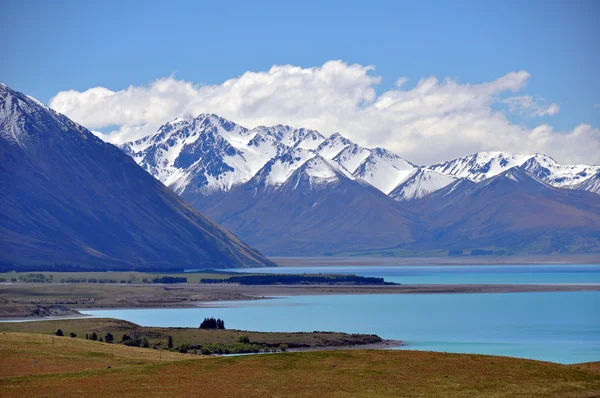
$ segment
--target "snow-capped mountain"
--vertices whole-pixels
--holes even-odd
[[[497,175],[513,167],[520,166],[535,155],[517,155],[509,153],[499,152],[481,152],[438,164],[427,167],[442,174],[450,175],[461,178],[466,178],[475,182],[479,182]]]
[[[503,252],[550,253],[595,251],[600,241],[600,197],[589,192],[556,188],[532,175],[522,166],[512,168],[482,182],[476,183],[466,179],[461,179],[412,204],[413,210],[419,213],[424,221],[432,230],[437,231],[436,238],[438,242],[447,242],[448,247],[461,250],[479,248]]]
[[[382,148],[374,148],[370,153],[360,164],[353,173],[354,177],[370,184],[384,193],[388,194],[400,184],[407,180],[417,169],[415,165],[402,158],[394,153]]]
[[[574,165],[560,165],[551,157],[541,154],[515,154],[503,152],[482,152],[427,167],[430,169],[448,175],[468,179],[475,182],[480,182],[495,176],[505,171],[515,167],[523,166],[525,171],[555,187],[571,189],[582,189],[597,193],[593,187],[600,185],[597,174],[600,170],[600,166]],[[587,179],[591,179],[586,185]]]
[[[600,193],[597,188],[600,184],[600,180],[598,176],[600,172],[600,166],[574,165],[560,165],[551,157],[544,155],[536,154],[529,159],[523,164],[523,168],[529,173],[553,186],[570,189],[578,189],[587,190],[591,192]]]
[[[415,166],[393,153],[381,148],[367,149],[336,133],[327,138],[315,130],[278,125],[270,127],[262,126],[250,130],[216,115],[202,114],[194,119],[179,118],[162,126],[156,133],[136,141],[121,145],[121,149],[131,156],[147,171],[179,194],[189,198],[194,195],[208,196],[218,192],[228,192],[234,187],[248,182],[256,176],[262,176],[267,187],[282,185],[296,170],[315,157],[320,157],[324,166],[351,179],[357,179],[372,185],[386,194],[410,175]]]
[[[134,142],[125,144],[120,147],[151,174],[178,193],[190,192],[206,195],[216,192],[229,190],[234,186],[248,181],[266,162],[284,152],[287,147],[278,140],[273,131],[259,129],[252,131],[215,115],[202,114],[195,119],[177,119],[164,125],[154,134]]]
[[[387,247],[422,239],[425,232],[411,212],[369,184],[353,178],[348,172],[324,157],[316,154],[284,178],[277,179],[277,185],[273,184],[271,161],[247,183],[235,187],[230,191],[203,197],[185,198],[220,224],[236,231],[236,235],[272,255],[292,255],[301,256],[377,247]]]
[[[369,184],[398,201],[415,200],[446,186],[459,177],[476,182],[482,182],[512,168],[523,166],[524,170],[539,179],[559,188],[578,189],[600,193],[600,166],[560,165],[550,157],[542,154],[515,154],[503,152],[482,152],[427,167],[418,167],[394,153],[382,148],[366,148],[336,133],[327,138],[318,131],[281,125],[256,127],[249,129],[213,114],[202,114],[195,118],[179,118],[162,126],[156,133],[139,140],[122,145],[121,149],[134,158],[142,167],[177,193],[189,198],[195,195],[207,196],[221,192],[228,192],[234,187],[247,183],[259,174],[264,177],[264,184],[271,186],[281,185],[300,167],[315,156],[320,156],[330,168],[349,177]]]
[[[319,145],[315,150],[322,156],[328,159],[332,159],[348,146],[352,144],[352,141],[344,137],[339,133],[334,133]]]
[[[272,127],[260,126],[254,129],[255,132],[274,137],[279,142],[286,146],[293,147],[298,147],[304,149],[313,150],[317,148],[326,138],[319,133],[318,131],[302,128],[297,129],[289,126],[277,125]]]
[[[408,201],[418,199],[443,188],[458,180],[458,178],[440,173],[426,168],[419,168],[412,171],[412,172],[405,181],[400,184],[389,193],[390,197],[398,201]]]

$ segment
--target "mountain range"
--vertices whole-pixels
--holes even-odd
[[[31,98],[0,83],[0,265],[17,266],[33,269],[37,267],[60,267],[162,270],[166,269],[270,266],[274,264],[234,235],[205,217],[157,180],[116,147],[103,141],[83,127]]]
[[[8,264],[34,266],[70,264],[84,267],[165,269],[234,267],[275,265],[260,253],[271,255],[442,255],[600,253],[600,166],[560,165],[553,158],[541,154],[523,155],[500,152],[483,152],[432,165],[417,165],[385,148],[366,148],[337,133],[326,136],[315,130],[278,125],[249,129],[211,113],[192,118],[179,118],[161,126],[156,133],[118,147],[105,142],[83,127],[32,98],[0,84],[0,266]]]
[[[561,165],[549,156],[539,154],[523,155],[500,152],[483,152],[428,166],[419,166],[384,148],[366,148],[337,133],[327,137],[315,130],[279,125],[249,129],[213,114],[202,114],[195,118],[180,118],[161,126],[156,133],[119,146],[147,171],[214,220],[269,255],[313,255],[376,252],[389,255],[465,251],[508,253],[573,253],[598,251],[598,205],[600,198],[600,166]],[[480,228],[486,225],[490,228],[473,236],[467,233],[468,226]],[[485,208],[487,216],[474,212],[477,207]],[[577,223],[568,217],[576,215]],[[559,213],[567,219],[555,218]]]

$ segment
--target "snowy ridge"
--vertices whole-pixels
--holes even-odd
[[[475,154],[430,166],[428,168],[443,174],[450,175],[461,178],[466,178],[475,182],[479,182],[497,175],[510,168],[520,166],[535,155],[523,155],[500,152],[480,152]]]
[[[416,166],[397,155],[383,148],[374,148],[371,152],[353,173],[354,177],[368,183],[386,194],[390,194],[393,189],[406,180],[415,172]]]
[[[336,133],[327,138],[315,130],[291,127],[286,125],[264,126],[249,129],[213,114],[202,114],[195,118],[181,117],[165,124],[155,133],[139,140],[121,145],[122,149],[151,174],[178,193],[209,195],[218,192],[226,192],[253,179],[267,186],[280,187],[298,170],[314,157],[314,181],[328,181],[330,173],[339,173],[346,177],[372,186],[396,200],[403,201],[417,199],[443,188],[463,177],[477,183],[488,180],[515,167],[520,167],[539,180],[556,187],[586,190],[600,194],[600,166],[572,165],[561,165],[548,156],[540,154],[515,154],[504,152],[482,152],[426,167],[418,167],[394,153],[382,148],[366,148]],[[9,127],[1,129],[3,134],[9,134],[12,141],[19,142],[18,129],[13,129],[17,122],[3,117],[3,123]],[[14,105],[0,102],[0,113]]]
[[[74,132],[79,133],[81,138],[86,139],[92,137],[96,139],[94,135],[82,126],[72,121],[63,115],[49,108],[41,102],[34,98],[12,90],[8,88],[5,84],[0,83],[0,138],[17,145],[24,149],[28,147],[29,143],[37,139],[36,134],[41,130],[48,129],[57,133],[65,133],[66,138]]]
[[[524,169],[530,174],[546,182],[551,185],[562,188],[575,189],[582,189],[576,186],[584,186],[586,181],[591,180],[588,186],[593,187],[595,179],[598,184],[598,177],[597,173],[600,172],[600,166],[576,165],[560,165],[551,157],[544,155],[536,154],[523,164]]]
[[[157,132],[134,142],[125,143],[119,147],[155,177],[178,193],[197,193],[201,195],[210,195],[217,192],[226,192],[253,179],[267,186],[280,186],[311,159],[318,157],[303,170],[311,178],[311,184],[335,181],[338,173],[351,180],[359,180],[375,186],[379,189],[389,191],[410,174],[414,166],[397,155],[381,148],[369,149],[361,147],[337,133],[326,138],[315,130],[279,125],[270,127],[264,126],[248,129],[213,114],[202,114],[195,118],[178,118],[161,126]]]
[[[446,175],[424,168],[420,168],[412,172],[406,180],[399,185],[392,191],[389,194],[390,197],[398,201],[407,201],[421,198],[429,194],[437,191],[449,185],[458,179],[455,177]]]
[[[348,146],[352,144],[352,142],[338,133],[334,133],[317,147],[316,150],[320,155],[327,159],[332,159]]]
[[[461,178],[466,178],[475,182],[481,182],[500,174],[512,168],[522,166],[525,171],[540,180],[555,187],[571,189],[581,189],[593,191],[600,166],[574,165],[559,165],[552,157],[541,154],[515,154],[503,152],[482,152],[431,166],[428,168],[444,174]],[[584,183],[589,180],[588,184]]]

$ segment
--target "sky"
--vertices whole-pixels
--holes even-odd
[[[318,129],[325,135],[338,132],[365,146],[383,146],[416,163],[429,164],[484,150],[546,153],[562,163],[600,163],[600,23],[600,1],[483,1],[432,2],[372,1],[235,2],[131,1],[5,1],[0,2],[0,81],[47,104],[101,135],[107,141],[119,143],[149,135],[166,122],[180,116],[193,116],[203,112],[216,113],[248,127],[279,123]]]

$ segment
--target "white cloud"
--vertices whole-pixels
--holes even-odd
[[[554,103],[548,105],[544,105],[538,102],[532,97],[528,95],[524,95],[520,96],[515,96],[504,99],[502,102],[508,104],[510,111],[537,117],[556,115],[560,109],[558,105]]]
[[[514,96],[526,86],[529,76],[526,71],[511,72],[493,81],[477,84],[462,83],[452,79],[423,78],[412,87],[407,87],[408,78],[400,77],[394,87],[378,95],[375,89],[382,79],[374,73],[374,66],[350,65],[340,61],[330,61],[319,67],[305,68],[288,65],[274,66],[267,72],[250,72],[216,85],[198,85],[171,77],[160,79],[143,86],[131,86],[118,92],[99,87],[80,92],[71,90],[58,93],[50,102],[51,107],[91,129],[105,129],[111,126],[119,126],[117,130],[103,137],[111,142],[122,143],[155,132],[160,125],[181,115],[196,115],[203,112],[215,113],[248,127],[280,123],[317,129],[326,134],[338,132],[366,146],[384,146],[417,163],[428,164],[483,150],[503,150],[517,152],[545,152],[562,162],[600,163],[600,131],[588,125],[581,125],[569,132],[557,132],[545,124],[532,129],[510,122],[503,111],[493,109],[495,104],[506,103],[510,110],[532,116],[554,115],[560,110],[557,104],[541,105],[528,95]]]

